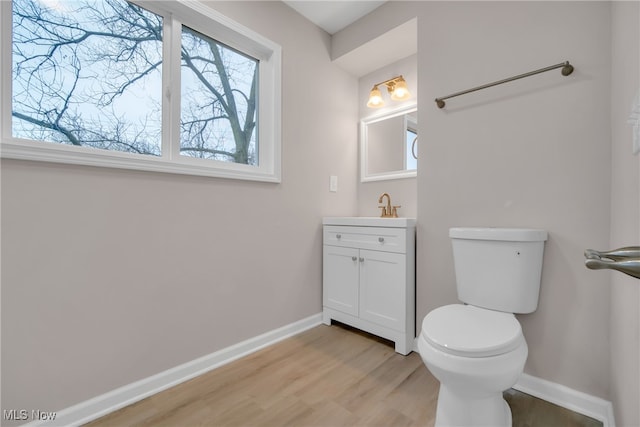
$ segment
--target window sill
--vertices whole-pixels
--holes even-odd
[[[10,140],[3,140],[0,146],[0,158],[90,166],[153,172],[234,179],[265,182],[281,183],[279,158],[274,159],[275,170],[270,171],[259,167],[210,160],[182,157],[178,159],[173,159],[109,151],[83,147],[73,147],[48,143],[21,141]]]

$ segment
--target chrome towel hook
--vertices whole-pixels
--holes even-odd
[[[590,269],[609,269],[616,270],[636,278],[640,279],[640,246],[633,246],[629,247],[625,247],[605,252],[598,251],[591,249],[585,249],[585,266]]]

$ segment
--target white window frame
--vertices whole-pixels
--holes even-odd
[[[0,0],[0,72],[2,76],[0,87],[0,158],[28,160],[182,174],[280,183],[281,177],[281,47],[275,43],[195,0],[137,0],[133,2],[163,17],[165,34],[171,33],[172,37],[163,39],[164,58],[163,63],[162,156],[144,155],[13,138],[11,110],[12,102],[12,2]],[[237,50],[259,60],[258,131],[258,166],[181,156],[179,151],[180,137],[180,102],[172,102],[172,94],[180,93],[180,60],[172,60],[180,55],[181,31],[182,24]]]

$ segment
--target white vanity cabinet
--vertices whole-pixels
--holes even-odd
[[[397,352],[405,355],[412,351],[415,334],[415,220],[408,218],[323,218],[323,323],[330,324],[333,319],[393,341]]]

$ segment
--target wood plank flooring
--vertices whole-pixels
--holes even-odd
[[[439,383],[427,370],[418,354],[403,356],[395,353],[392,343],[343,325],[321,325],[312,329],[110,414],[86,425],[92,427],[115,426],[330,426],[433,426]],[[601,426],[599,422],[510,389],[504,396],[513,408],[514,427]]]

